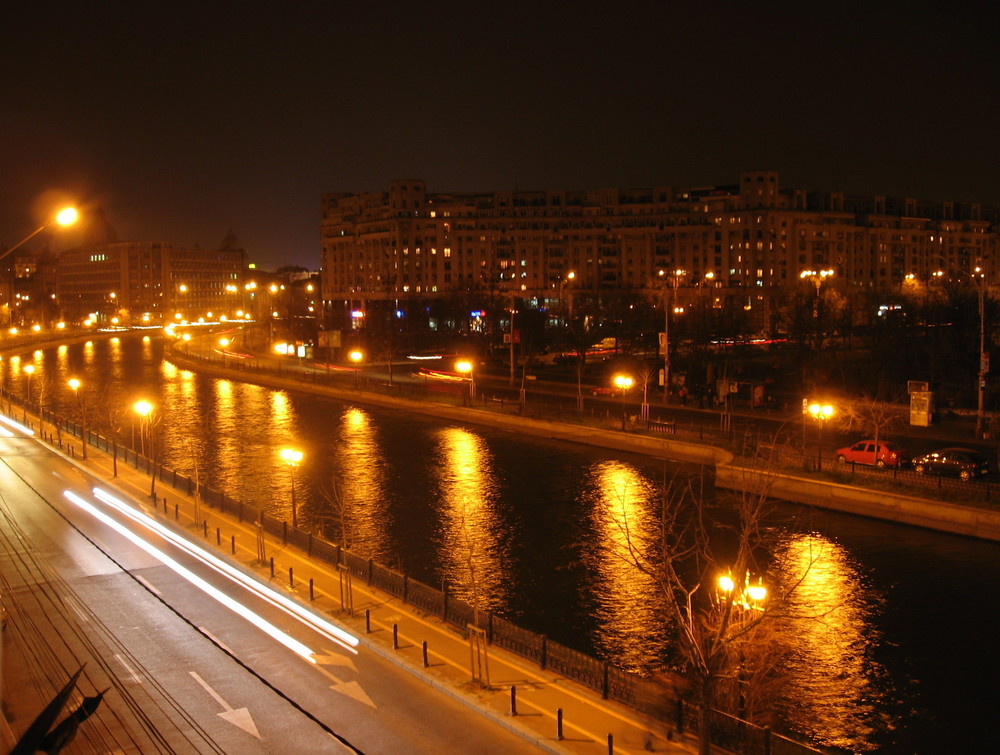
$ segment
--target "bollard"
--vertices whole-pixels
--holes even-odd
[[[174,508],[175,518],[176,522],[179,518],[179,504],[175,503]]]
[[[428,655],[428,644],[426,640],[422,642],[422,649],[423,667],[426,668],[429,666]]]
[[[556,714],[556,720],[557,728],[556,739],[560,741],[563,740],[563,709],[558,707]]]
[[[367,635],[371,632],[370,615],[370,609],[365,609],[365,631]]]
[[[273,580],[275,574],[274,569],[274,558],[273,556],[269,558],[270,568],[270,575]]]
[[[234,556],[236,554],[235,537],[235,535],[231,535],[231,552]]]
[[[217,545],[221,545],[221,530],[218,526],[216,529],[217,539]]]
[[[398,635],[398,624],[394,623],[392,628],[393,634],[393,650],[399,650]]]
[[[513,716],[517,716],[516,697],[516,687],[513,685],[511,685],[510,690],[510,714]]]
[[[207,520],[203,520],[203,533],[205,538],[209,537],[208,536],[208,531]]]
[[[164,514],[167,515],[168,513],[167,501],[166,497],[164,497],[163,502],[164,510]]]
[[[289,581],[289,586],[294,589],[294,584],[293,567],[290,566],[288,569]]]
[[[607,736],[607,740],[608,750],[607,748],[608,755],[614,755],[614,741],[613,734],[609,733]]]
[[[312,601],[314,600],[314,579],[310,577],[309,582],[309,600]]]

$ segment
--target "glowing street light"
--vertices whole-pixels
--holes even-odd
[[[474,366],[472,361],[463,359],[456,362],[455,367],[458,372],[466,376],[466,378],[469,382],[469,398],[474,399],[476,395],[476,391],[474,375]]]
[[[27,423],[26,409],[31,400],[31,378],[35,370],[34,364],[28,364],[23,367],[23,372],[27,375],[26,382],[26,401],[24,406],[22,419],[25,424]]]
[[[626,430],[627,409],[626,406],[626,395],[628,391],[634,384],[634,380],[631,376],[624,374],[616,374],[612,381],[614,386],[620,390],[622,398],[622,433]]]
[[[817,471],[822,472],[822,437],[824,424],[835,415],[836,411],[831,404],[815,403],[810,403],[807,408],[807,412],[813,419],[817,421],[819,430],[818,436]]]
[[[72,390],[80,408],[81,423],[82,457],[85,461],[87,458],[87,441],[86,412],[85,395],[80,393],[79,389],[81,388],[82,384],[80,380],[75,378],[70,378],[67,382],[68,387]]]
[[[766,588],[759,577],[756,584],[751,583],[749,570],[741,584],[737,583],[730,572],[719,576],[717,586],[720,594],[733,605],[749,610],[762,611],[764,602],[769,594]]]
[[[140,418],[140,440],[143,455],[147,455],[146,439],[148,436],[148,458],[152,461],[154,456],[153,451],[153,440],[150,428],[151,419],[155,408],[151,402],[144,400],[138,400],[133,405],[133,410]],[[150,495],[151,498],[155,497],[155,485],[156,473],[155,464],[152,467]]]
[[[281,459],[288,465],[290,471],[291,489],[291,500],[292,530],[297,529],[297,512],[295,494],[295,469],[301,462],[303,458],[303,453],[298,450],[290,448],[283,448],[280,452]]]
[[[349,352],[348,357],[351,362],[355,365],[354,374],[355,389],[359,388],[360,364],[364,358],[364,353],[358,349],[354,349]]]
[[[49,228],[57,225],[62,227],[66,227],[74,224],[77,222],[79,215],[78,211],[72,207],[66,207],[55,214],[54,220],[41,226],[17,243],[0,254],[0,259],[2,259],[10,254],[35,236]]]

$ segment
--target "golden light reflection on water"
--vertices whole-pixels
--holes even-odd
[[[330,505],[339,506],[343,514],[343,531],[335,525],[330,531],[336,540],[345,539],[348,547],[367,557],[385,561],[391,551],[387,529],[386,514],[385,471],[386,465],[371,415],[358,407],[346,407],[340,419],[339,443],[337,448],[339,480],[320,480],[320,484],[334,500]]]
[[[663,614],[659,607],[659,593],[653,578],[639,569],[630,550],[649,553],[658,535],[658,490],[639,471],[627,463],[615,460],[598,463],[588,470],[589,484],[584,487],[592,491],[591,518],[597,547],[589,550],[589,561],[597,583],[594,593],[596,604],[595,644],[599,649],[599,655],[626,669],[645,670],[654,665],[665,634]]]
[[[879,714],[884,672],[871,657],[871,649],[879,642],[872,627],[873,606],[855,566],[842,546],[815,533],[791,536],[777,554],[777,572],[784,581],[782,589],[787,590],[799,579],[776,620],[791,649],[791,656],[784,665],[788,675],[784,695],[789,717],[819,742],[856,751],[870,749],[869,741],[874,730],[892,728],[892,722]]]
[[[481,436],[462,428],[447,427],[437,431],[438,445],[435,454],[438,466],[436,477],[439,488],[441,504],[441,554],[443,575],[450,591],[478,610],[497,611],[507,606],[510,575],[507,540],[497,513],[497,486],[487,443]]]

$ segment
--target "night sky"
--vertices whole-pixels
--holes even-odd
[[[432,191],[734,184],[741,169],[778,169],[782,185],[810,189],[1000,204],[1000,59],[994,25],[970,4],[758,2],[414,2],[140,3],[7,0],[0,5],[0,246],[13,244],[39,225],[49,198],[60,192],[88,207],[102,207],[122,240],[168,241],[212,248],[232,229],[258,266],[319,265],[320,195],[326,191],[381,191],[395,178],[424,178]],[[45,233],[36,238],[58,252],[74,237]]]

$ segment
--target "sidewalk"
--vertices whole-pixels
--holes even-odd
[[[477,675],[481,681],[471,679],[473,651],[469,641],[451,626],[373,588],[356,579],[345,585],[340,574],[265,535],[266,562],[258,560],[256,527],[238,522],[202,504],[197,523],[195,501],[158,480],[156,505],[149,496],[150,478],[118,460],[118,477],[114,477],[111,457],[89,446],[86,460],[82,459],[80,441],[63,435],[63,455],[164,522],[170,523],[264,581],[281,587],[317,612],[345,627],[361,640],[361,646],[384,657],[440,691],[480,711],[485,716],[545,751],[555,753],[638,753],[651,752],[696,753],[698,743],[692,732],[678,733],[668,724],[600,698],[599,694],[491,645],[480,652]],[[562,739],[557,739],[557,711],[562,711]]]

